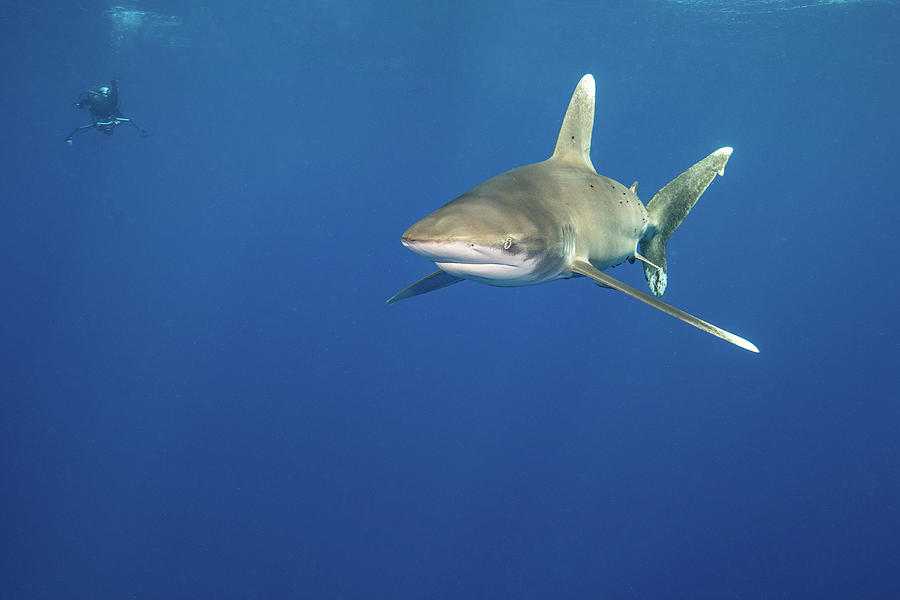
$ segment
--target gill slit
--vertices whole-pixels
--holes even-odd
[[[571,223],[567,223],[562,227],[563,249],[563,253],[566,264],[570,264],[574,260],[575,254],[575,231],[574,227]]]

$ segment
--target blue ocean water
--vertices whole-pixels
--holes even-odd
[[[0,203],[0,532],[0,598],[898,598],[900,594],[900,405],[895,228],[898,222],[896,151],[900,142],[900,4],[891,1],[379,2],[308,1],[59,2],[6,0],[0,6],[0,47],[6,113]],[[762,351],[754,356],[584,278],[510,290],[468,282],[386,308],[385,299],[434,268],[399,244],[407,226],[490,176],[550,156],[573,87],[585,72],[597,78],[592,160],[598,171],[628,185],[637,179],[644,199],[713,149],[733,145],[735,155],[670,242],[668,302],[754,341]],[[150,135],[122,126],[110,137],[88,130],[66,146],[63,137],[88,119],[71,102],[118,76],[122,109]],[[640,266],[624,264],[613,275],[646,290]]]

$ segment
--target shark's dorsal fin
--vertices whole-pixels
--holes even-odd
[[[633,194],[637,195],[638,189],[638,181],[635,181],[631,186],[629,189]]]
[[[577,85],[566,112],[555,149],[550,159],[580,167],[585,167],[595,172],[590,157],[591,138],[595,107],[595,82],[592,74],[585,74]]]

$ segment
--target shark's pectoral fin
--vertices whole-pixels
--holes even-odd
[[[649,294],[640,291],[602,272],[586,261],[576,260],[570,268],[575,272],[589,277],[599,284],[613,288],[644,302],[664,312],[698,328],[747,350],[754,352],[759,352],[756,346],[747,340],[715,326],[670,305]]]
[[[399,292],[386,301],[387,306],[401,300],[443,288],[464,280],[449,274],[442,270],[439,270],[423,278]]]

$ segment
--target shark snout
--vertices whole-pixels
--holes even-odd
[[[444,260],[458,260],[463,254],[468,258],[472,257],[472,250],[476,246],[472,242],[455,235],[453,231],[447,231],[446,228],[437,226],[433,217],[428,217],[412,225],[401,237],[402,244],[409,249],[430,260],[437,262]]]
[[[441,255],[437,252],[436,252],[438,244],[432,241],[425,241],[412,239],[404,236],[401,240],[401,242],[405,247],[422,256],[431,260],[435,260]],[[430,247],[432,251],[427,251]]]
[[[538,263],[523,244],[519,246],[507,230],[509,224],[502,221],[502,213],[489,203],[477,202],[471,197],[468,201],[457,204],[451,203],[412,225],[401,237],[403,245],[423,257],[433,262],[443,271],[456,277],[470,279],[493,285],[520,285],[533,282],[536,276],[534,270]]]
[[[400,240],[404,246],[422,256],[435,262],[465,262],[470,263],[493,262],[492,257],[473,242],[462,240],[447,240],[415,239],[405,236]]]

